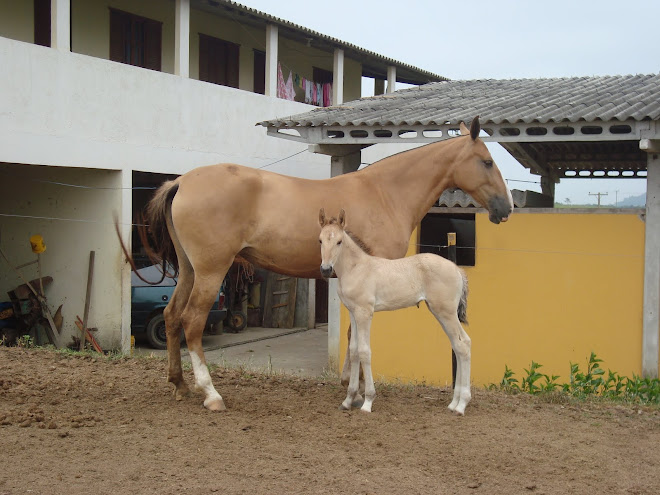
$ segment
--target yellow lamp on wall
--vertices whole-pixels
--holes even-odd
[[[44,252],[46,248],[43,237],[37,234],[30,237],[30,242],[32,251],[36,254],[40,254]]]

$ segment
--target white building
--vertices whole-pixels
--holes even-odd
[[[334,103],[360,98],[362,76],[375,78],[376,93],[393,89],[395,81],[420,84],[443,78],[227,0],[0,0],[0,246],[10,262],[0,264],[0,302],[7,292],[23,282],[13,267],[36,260],[28,242],[31,235],[42,234],[48,248],[41,258],[43,274],[55,278],[47,293],[51,309],[63,304],[63,342],[78,334],[74,324],[76,315],[83,315],[90,251],[96,251],[89,324],[99,329],[97,337],[104,349],[128,349],[130,340],[130,268],[123,260],[113,227],[113,212],[119,213],[124,239],[131,238],[131,222],[152,191],[134,188],[156,186],[169,176],[181,174],[199,166],[228,161],[309,178],[330,177],[330,157],[308,153],[305,145],[268,136],[256,122],[309,111],[300,80],[332,84],[323,88]],[[278,65],[286,81],[291,73],[298,102],[277,97]],[[20,270],[27,280],[38,278],[35,263]]]

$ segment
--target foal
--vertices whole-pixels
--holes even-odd
[[[349,342],[350,376],[347,397],[339,408],[349,410],[358,396],[360,366],[364,374],[365,396],[361,411],[370,412],[376,394],[371,368],[370,329],[374,312],[399,309],[416,305],[423,301],[442,326],[450,341],[457,358],[456,383],[452,403],[447,407],[461,416],[471,398],[470,377],[471,341],[460,322],[466,323],[467,279],[463,271],[450,261],[437,255],[427,253],[393,260],[372,256],[363,250],[360,244],[345,228],[345,210],[340,210],[339,219],[326,219],[323,207],[319,212],[321,256],[321,274],[326,278],[335,273],[338,280],[338,296],[350,312],[351,326],[356,332]]]

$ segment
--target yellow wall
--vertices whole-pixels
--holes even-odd
[[[472,383],[478,385],[500,382],[506,364],[521,378],[532,360],[542,364],[541,373],[560,375],[560,382],[568,380],[570,362],[578,363],[583,370],[592,350],[604,361],[603,366],[628,376],[641,373],[644,224],[637,214],[561,213],[522,213],[517,211],[506,224],[495,225],[489,222],[486,214],[476,214],[477,257],[475,267],[464,267],[469,279],[468,317],[470,324],[464,327],[472,339]],[[372,328],[372,366],[375,378],[386,381],[423,382],[438,385],[451,384],[451,347],[439,325],[423,304],[416,308],[375,314]],[[347,311],[342,307],[341,328],[346,329],[349,323]],[[342,329],[341,344],[342,363],[346,350],[346,334]]]

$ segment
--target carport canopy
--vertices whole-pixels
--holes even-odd
[[[468,123],[479,115],[485,141],[497,142],[533,174],[540,176],[542,192],[554,198],[555,184],[564,178],[647,178],[644,280],[642,373],[646,377],[658,377],[660,294],[660,149],[660,74],[639,75],[531,79],[440,81],[384,95],[373,96],[331,107],[315,109],[305,113],[261,122],[270,135],[308,144],[311,151],[332,156],[332,176],[353,171],[360,166],[360,149],[379,143],[429,143],[457,136],[460,122]]]

